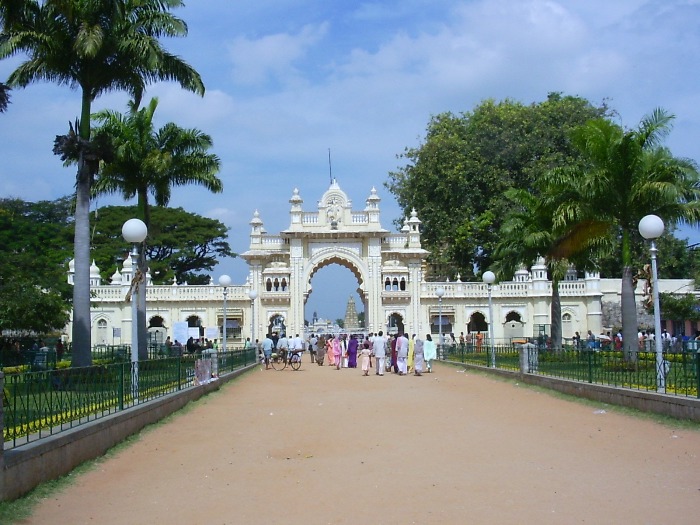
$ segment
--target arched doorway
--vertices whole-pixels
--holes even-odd
[[[403,316],[398,313],[393,313],[388,317],[387,329],[386,333],[388,334],[395,335],[399,333],[405,333],[404,320]]]
[[[188,337],[192,337],[196,339],[202,338],[204,335],[204,328],[202,325],[202,321],[200,317],[196,315],[191,315],[186,319],[188,328]]]
[[[279,314],[276,314],[271,317],[268,324],[268,328],[267,333],[272,335],[276,334],[278,336],[288,335],[286,332],[285,317]]]
[[[521,339],[524,337],[524,325],[520,313],[511,310],[506,317],[504,329],[504,336],[506,340]]]
[[[468,330],[470,333],[475,332],[480,332],[484,333],[488,332],[488,324],[486,320],[485,315],[481,312],[476,311],[470,317],[468,325]]]
[[[164,320],[161,316],[155,315],[149,319],[148,326],[148,345],[159,345],[164,344],[167,334],[167,328],[165,327]]]
[[[345,265],[337,262],[324,261],[324,264],[318,266],[311,276],[310,283],[305,303],[305,323],[311,333],[332,333],[339,328],[344,331],[357,331],[360,326],[360,314],[364,313],[365,307],[363,296],[360,292],[357,274]],[[348,307],[351,300],[353,304],[352,308]],[[355,319],[347,319],[348,314]]]

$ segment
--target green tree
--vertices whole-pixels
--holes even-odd
[[[226,240],[228,228],[218,220],[203,217],[180,208],[168,208],[155,206],[151,208],[152,226],[149,232],[149,243],[146,248],[147,263],[154,282],[158,284],[168,284],[175,278],[179,283],[186,282],[193,284],[208,284],[210,277],[206,272],[211,272],[223,257],[236,257]],[[109,279],[120,266],[120,262],[128,255],[129,248],[121,236],[121,227],[125,221],[135,216],[136,206],[107,206],[99,209],[91,219],[94,226],[92,243],[94,259],[100,268],[104,279]]]
[[[3,255],[0,259],[0,281],[6,282],[13,281],[30,282],[45,290],[56,292],[68,303],[72,291],[67,282],[66,274],[67,264],[71,257],[71,242],[73,230],[72,212],[73,198],[65,197],[54,201],[26,202],[19,199],[0,199],[0,251]]]
[[[73,366],[83,366],[91,364],[90,299],[89,279],[90,247],[89,206],[92,183],[104,152],[91,143],[91,110],[93,101],[102,94],[114,90],[125,90],[139,101],[147,84],[153,81],[174,80],[185,89],[204,95],[204,87],[199,74],[180,58],[167,52],[158,41],[159,37],[179,37],[187,35],[187,27],[184,21],[172,15],[171,10],[185,4],[180,0],[0,0],[0,59],[24,53],[29,57],[13,71],[8,80],[9,87],[25,87],[34,82],[45,80],[79,89],[81,94],[81,111],[74,130],[56,144],[63,159],[77,162],[75,224],[75,278],[73,302]]]
[[[25,277],[17,279],[0,279],[0,330],[24,334],[33,332],[46,334],[64,328],[69,320],[70,305],[58,292],[41,288]]]
[[[675,236],[677,228],[671,223],[660,238],[655,241],[658,251],[658,272],[659,278],[672,279],[692,278],[699,282],[698,275],[700,268],[700,254],[695,250],[689,248],[687,239],[680,239]],[[611,245],[609,250],[598,258],[598,266],[601,276],[605,278],[619,278],[622,274],[622,262],[620,256],[622,240],[619,234],[609,238]],[[649,246],[645,243],[635,243],[631,246],[632,258],[632,268],[641,269],[650,262]]]
[[[432,117],[424,141],[419,147],[407,149],[400,157],[408,163],[390,174],[386,186],[395,196],[406,217],[414,207],[423,222],[422,243],[431,252],[429,260],[434,270],[433,279],[455,278],[457,273],[469,279],[490,266],[499,231],[509,205],[504,193],[510,188],[531,189],[540,174],[553,167],[572,162],[577,156],[569,140],[569,131],[593,118],[605,115],[606,106],[594,107],[584,99],[551,93],[545,102],[525,105],[509,100],[498,102],[487,100],[470,112],[457,115],[446,113]]]
[[[700,320],[700,305],[696,297],[691,294],[686,294],[679,296],[667,293],[660,293],[660,305],[662,316],[665,319],[680,322],[687,320]],[[653,312],[653,303],[651,309]]]
[[[626,355],[634,358],[637,338],[637,314],[633,283],[634,272],[632,255],[634,245],[643,242],[637,230],[639,221],[645,215],[653,213],[663,218],[665,222],[672,225],[681,221],[696,224],[700,218],[699,175],[694,162],[673,156],[669,150],[661,145],[662,140],[670,131],[673,117],[661,109],[644,118],[636,129],[626,130],[606,119],[594,119],[574,131],[572,140],[583,161],[583,165],[557,168],[547,173],[545,182],[550,193],[560,195],[562,203],[555,212],[554,227],[571,228],[592,220],[607,223],[606,237],[621,240],[619,255],[622,265],[621,300],[624,350]]]
[[[219,193],[223,191],[223,184],[216,175],[220,168],[220,159],[207,151],[213,147],[212,137],[196,129],[184,129],[173,123],[168,123],[156,131],[153,125],[153,116],[158,105],[158,98],[153,98],[146,107],[139,109],[134,101],[129,103],[129,111],[126,115],[108,110],[97,113],[94,118],[102,124],[95,132],[105,134],[111,138],[114,149],[114,157],[108,162],[103,163],[99,177],[92,188],[95,194],[121,194],[126,200],[137,197],[138,215],[151,228],[149,194],[153,195],[153,199],[158,206],[167,206],[170,200],[173,186],[200,185],[212,192]]]
[[[55,201],[27,202],[17,199],[0,199],[0,251],[3,255],[0,259],[0,330],[24,333],[36,332],[45,333],[63,328],[67,322],[70,309],[70,287],[67,282],[66,264],[70,258],[70,249],[72,229],[72,199],[65,198]]]
[[[503,279],[510,279],[521,264],[527,267],[534,265],[539,258],[544,259],[552,285],[552,297],[550,305],[551,336],[554,349],[561,349],[562,339],[561,301],[559,291],[559,286],[571,264],[585,270],[593,267],[593,263],[586,258],[588,245],[598,241],[597,237],[589,236],[585,239],[577,238],[572,240],[572,235],[578,235],[561,227],[555,227],[553,216],[557,206],[559,195],[546,195],[540,191],[534,192],[522,189],[509,189],[505,195],[510,204],[508,213],[499,233],[499,241],[494,252],[494,269],[496,274]],[[588,231],[595,227],[600,231],[601,225],[587,224]],[[535,188],[539,189],[540,184],[535,184]]]

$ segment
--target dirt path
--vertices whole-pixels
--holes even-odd
[[[340,370],[310,364],[307,356],[301,371],[253,371],[199,402],[194,409],[143,435],[138,441],[75,480],[66,490],[41,503],[26,524],[189,524],[461,524],[465,523],[532,524],[697,524],[700,517],[700,431],[673,430],[653,422],[599,410],[485,376],[437,365],[434,373],[420,377],[391,375],[362,377],[358,370]]]

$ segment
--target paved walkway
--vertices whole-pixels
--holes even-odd
[[[254,370],[165,423],[145,433],[133,444],[78,478],[66,490],[41,503],[26,524],[191,524],[508,524],[696,524],[700,518],[700,431],[676,430],[652,422],[561,399],[512,383],[442,365],[422,377],[388,375],[363,377],[358,370],[337,370],[310,364],[307,356],[300,372]]]

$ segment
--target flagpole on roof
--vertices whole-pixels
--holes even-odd
[[[330,184],[334,183],[333,182],[332,171],[331,154],[331,150],[332,149],[328,148],[328,158],[329,168]]]

